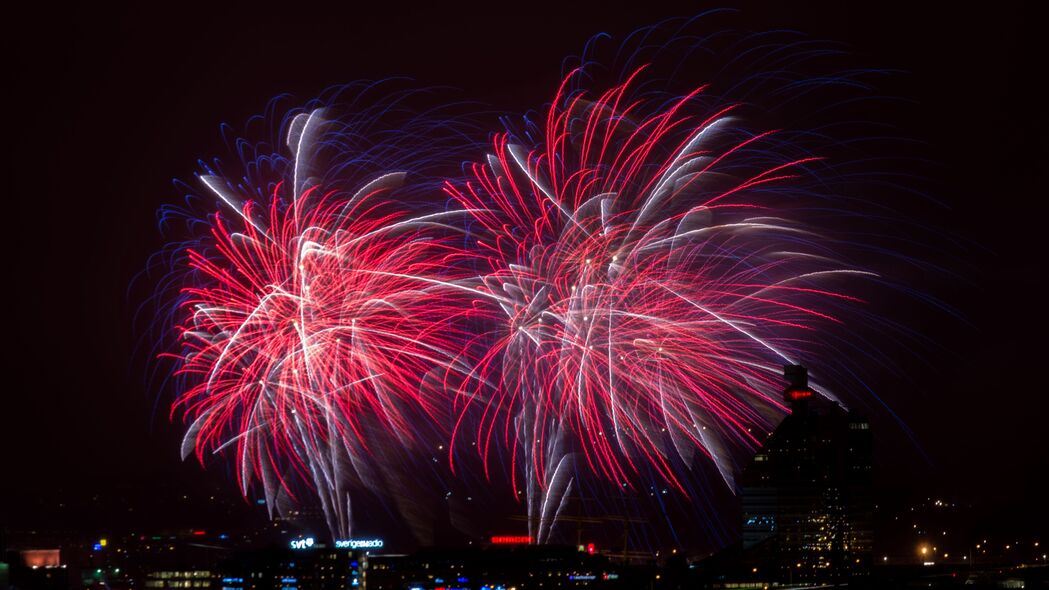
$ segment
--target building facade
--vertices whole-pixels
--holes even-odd
[[[872,440],[869,422],[860,415],[846,411],[818,396],[808,387],[806,368],[791,364],[784,370],[788,385],[783,396],[791,411],[753,459],[741,478],[741,494],[743,513],[743,553],[745,565],[758,579],[784,583],[839,580],[868,575],[872,564],[873,523],[872,472]]]

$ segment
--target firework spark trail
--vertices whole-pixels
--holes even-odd
[[[240,182],[208,168],[200,180],[219,200],[209,217],[206,235],[183,250],[185,264],[178,310],[181,352],[174,354],[181,390],[171,410],[190,423],[183,441],[183,456],[194,454],[202,462],[213,452],[232,455],[239,485],[245,497],[254,483],[262,486],[271,514],[296,497],[303,484],[318,496],[333,537],[348,538],[352,521],[351,489],[370,486],[378,471],[393,469],[398,451],[431,444],[422,434],[450,420],[445,389],[457,387],[456,377],[471,372],[462,343],[470,339],[461,322],[469,310],[460,262],[468,257],[456,235],[456,212],[418,212],[409,207],[406,171],[442,148],[423,123],[408,122],[393,139],[356,148],[356,137],[365,132],[314,108],[286,120],[287,157],[249,155]]]
[[[786,158],[765,150],[772,133],[748,134],[733,125],[734,106],[696,114],[695,103],[703,88],[656,110],[630,93],[635,75],[596,97],[570,90],[579,70],[566,77],[548,112],[543,127],[496,135],[488,160],[471,165],[467,181],[446,183],[446,190],[476,221],[476,244],[488,260],[482,285],[503,314],[490,354],[478,366],[478,382],[499,382],[498,394],[484,397],[464,387],[467,400],[452,440],[470,439],[488,464],[497,449],[509,449],[516,494],[523,475],[531,534],[540,542],[548,540],[580,469],[632,490],[648,468],[684,494],[682,469],[699,457],[712,462],[730,487],[741,459],[761,442],[753,433],[767,431],[785,411],[780,400],[780,367],[819,346],[816,328],[841,322],[836,313],[859,299],[820,285],[831,277],[869,274],[828,259],[819,235],[795,221],[775,196],[815,158]],[[465,415],[476,409],[482,415],[475,430]]]

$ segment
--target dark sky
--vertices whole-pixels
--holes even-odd
[[[344,3],[324,9],[299,6],[190,9],[184,4],[99,7],[97,2],[67,11],[46,5],[6,22],[6,129],[6,224],[8,338],[2,397],[1,525],[61,522],[72,529],[130,517],[139,526],[177,521],[165,499],[183,493],[237,495],[221,473],[206,473],[177,459],[177,429],[153,409],[157,392],[146,390],[132,323],[134,304],[126,294],[133,277],[162,243],[154,218],[159,205],[178,199],[170,179],[191,176],[196,159],[220,153],[219,123],[239,123],[262,110],[270,96],[287,91],[304,99],[332,84],[402,73],[424,84],[446,84],[509,113],[542,106],[560,77],[562,57],[578,53],[589,36],[605,30],[619,36],[668,16],[688,15],[713,7],[713,3],[644,1],[635,3],[590,1],[564,7],[554,2],[427,3],[415,9],[396,2]],[[910,102],[894,121],[898,134],[917,140],[927,161],[920,187],[947,205],[930,209],[933,224],[969,242],[939,257],[959,275],[922,286],[959,309],[965,321],[927,315],[917,308],[888,310],[944,346],[903,363],[913,371],[908,380],[885,380],[883,393],[917,437],[917,447],[886,427],[878,461],[882,487],[908,495],[951,492],[1009,513],[1045,520],[1047,509],[1036,482],[1047,469],[1044,279],[1047,157],[1046,95],[1034,89],[1045,80],[1045,41],[1023,27],[1034,20],[1018,3],[998,2],[976,9],[935,9],[917,1],[745,3],[738,22],[756,30],[786,27],[851,46],[859,65],[900,70],[884,80],[884,92]],[[98,513],[56,512],[59,503],[79,506],[98,495]],[[142,506],[134,517],[111,507],[113,503]]]

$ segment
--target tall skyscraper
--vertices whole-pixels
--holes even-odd
[[[872,534],[872,441],[869,422],[861,416],[844,410],[814,393],[808,386],[807,370],[803,366],[789,365],[785,368],[786,388],[784,398],[791,411],[757,454],[743,474],[741,494],[743,509],[743,549],[746,565],[762,580],[786,582],[839,580],[868,574],[871,566]]]

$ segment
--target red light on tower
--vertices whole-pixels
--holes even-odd
[[[784,376],[789,385],[784,392],[784,400],[791,404],[792,411],[796,412],[805,408],[805,402],[813,397],[813,392],[808,385],[808,380],[807,369],[800,365],[786,365],[784,368]]]

